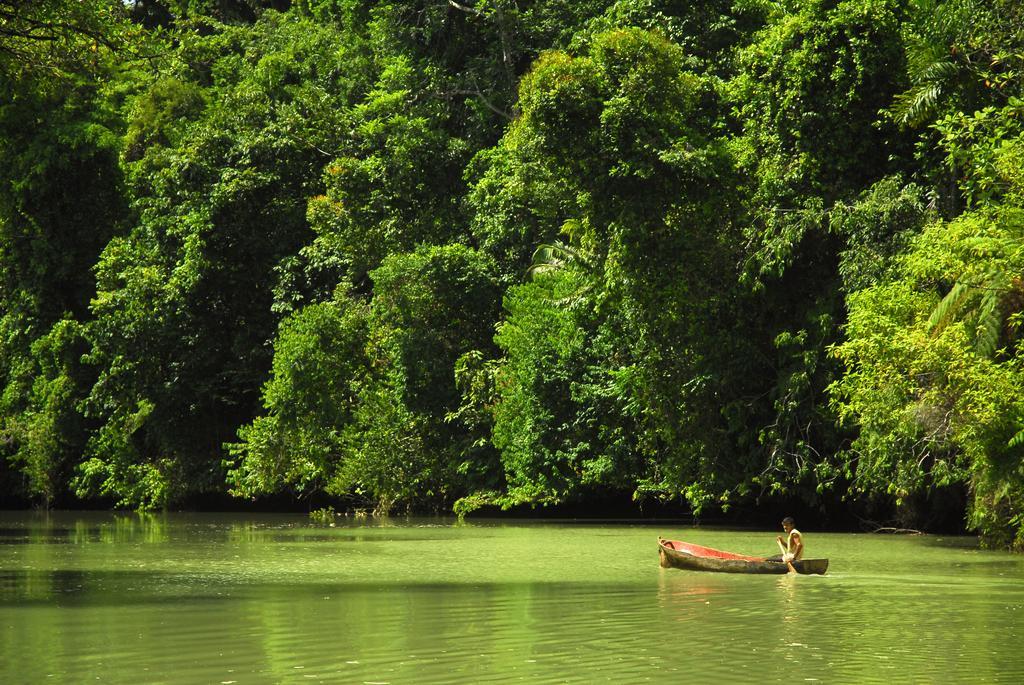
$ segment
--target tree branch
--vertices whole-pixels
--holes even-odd
[[[0,11],[0,18],[6,19],[12,23],[23,22],[29,26],[29,30],[38,29],[49,32],[49,36],[44,36],[22,33],[15,33],[15,29],[4,29],[0,31],[9,35],[15,35],[36,40],[56,40],[56,36],[62,31],[67,33],[85,36],[102,44],[112,50],[117,50],[120,46],[109,40],[98,30],[79,25],[57,21],[53,22],[37,20],[26,16],[20,16],[7,12]]]
[[[457,89],[455,90],[437,93],[439,96],[462,95],[469,95],[477,97],[489,109],[500,116],[510,121],[514,118],[511,114],[493,104],[480,90],[468,89]]]
[[[448,4],[452,7],[460,11],[473,14],[479,16],[484,16],[484,13],[479,10],[475,8],[460,4],[454,0],[448,0]]]

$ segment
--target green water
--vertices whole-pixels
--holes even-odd
[[[313,526],[301,516],[166,515],[153,518],[113,515],[0,513],[0,683],[285,683],[656,682],[776,682],[875,683],[1024,682],[1024,557],[976,550],[973,539],[820,534],[804,523],[809,556],[831,558],[828,576],[751,576],[690,572],[658,567],[657,535],[748,553],[771,553],[776,531],[728,531],[677,525],[509,522],[412,519],[340,522],[334,527]]]

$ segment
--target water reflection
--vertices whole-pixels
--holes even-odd
[[[82,514],[80,518],[43,511],[18,516],[8,513],[4,514],[10,522],[0,528],[0,544],[50,544],[121,543],[136,542],[159,543],[168,541],[166,514],[136,513],[127,514],[117,513]]]
[[[1019,649],[1024,607],[1024,559],[965,547],[934,545],[929,540],[817,535],[814,548],[834,560],[829,576],[752,576],[678,571],[658,567],[654,530],[639,526],[530,524],[519,522],[448,527],[437,520],[397,519],[388,524],[341,522],[334,529],[310,525],[304,517],[140,516],[129,515],[33,516],[2,514],[0,522],[0,610],[0,668],[4,682],[224,682],[357,682],[428,683],[475,682],[713,681],[932,682],[1018,682],[1024,678],[1024,658]],[[699,544],[756,550],[764,534],[699,530],[687,535]]]

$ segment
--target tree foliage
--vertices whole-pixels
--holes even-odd
[[[847,466],[860,490],[889,494],[899,503],[920,490],[965,482],[972,492],[971,522],[992,540],[1022,542],[1019,508],[1021,447],[1014,438],[1021,426],[1020,385],[1022,381],[1017,341],[1024,292],[1016,275],[1021,267],[1021,209],[1003,207],[999,210],[966,214],[951,222],[933,222],[913,243],[893,278],[852,295],[848,340],[834,350],[848,371],[836,385],[835,399],[842,418],[856,422],[860,434],[851,446]]]
[[[0,3],[0,486],[12,502],[57,506],[90,500],[130,507],[167,507],[226,496],[320,498],[379,511],[591,503],[607,497],[672,500],[692,513],[779,503],[929,521],[923,506],[938,491],[968,493],[964,522],[994,543],[1022,545],[1020,450],[1024,444],[1019,354],[1024,191],[1024,36],[1020,3],[1003,0],[802,0],[791,2],[413,0],[175,0],[55,2]]]

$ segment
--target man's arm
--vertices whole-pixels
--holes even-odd
[[[801,557],[803,548],[802,537],[799,533],[793,532],[795,533],[791,533],[791,540],[790,549],[793,559],[800,559]]]

